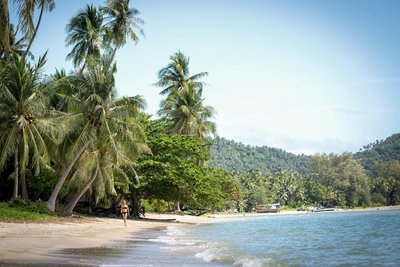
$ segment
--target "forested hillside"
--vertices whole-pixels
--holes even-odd
[[[396,133],[398,134],[394,134],[386,139],[385,140],[377,141],[368,145],[364,146],[362,150],[354,154],[354,158],[360,161],[364,168],[370,171],[375,161],[385,161],[400,160],[400,133]]]
[[[297,155],[285,151],[281,149],[273,148],[265,146],[257,147],[247,145],[223,138],[216,138],[211,148],[211,154],[210,165],[232,171],[239,172],[245,172],[256,169],[263,173],[275,172],[281,170],[297,171],[301,174],[305,174],[308,169],[310,158],[310,156],[302,155]]]

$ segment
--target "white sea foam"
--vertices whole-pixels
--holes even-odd
[[[235,266],[250,267],[259,267],[276,266],[281,266],[281,265],[277,263],[277,262],[270,258],[262,258],[264,259],[249,257],[242,257],[237,260],[234,263]]]
[[[216,259],[216,254],[210,249],[206,249],[208,250],[205,250],[201,252],[195,254],[196,257],[199,258],[200,258],[206,262],[210,262]]]
[[[154,239],[149,239],[150,242],[157,242],[173,245],[175,245],[177,242],[175,238],[170,236],[166,236],[162,235],[164,236],[160,236]]]

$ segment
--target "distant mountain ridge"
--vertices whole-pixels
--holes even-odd
[[[216,138],[213,145],[211,147],[211,158],[209,162],[211,166],[225,169],[230,171],[239,172],[246,172],[253,169],[257,169],[263,173],[267,173],[282,170],[293,170],[303,174],[307,173],[310,157],[311,156],[303,155],[297,155],[284,151],[283,149],[273,148],[266,146],[262,146],[260,147],[247,145],[223,138]]]
[[[211,166],[241,173],[256,169],[264,173],[274,172],[280,170],[295,171],[303,175],[307,173],[309,167],[309,163],[312,156],[294,154],[281,149],[264,146],[251,146],[223,138],[216,138],[211,148],[211,157],[209,163]],[[367,170],[371,169],[374,161],[379,160],[385,161],[400,160],[400,133],[396,133],[384,140],[378,141],[365,146],[358,152],[353,154],[354,158],[358,160],[363,166]]]

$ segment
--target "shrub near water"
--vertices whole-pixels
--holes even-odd
[[[0,220],[10,221],[19,220],[35,220],[33,221],[41,220],[45,220],[57,218],[57,216],[53,215],[49,212],[45,206],[45,203],[39,202],[29,202],[25,203],[21,201],[16,201],[12,202],[6,202],[0,203]]]

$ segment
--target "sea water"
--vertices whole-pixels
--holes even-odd
[[[211,266],[334,266],[400,266],[400,210],[392,211],[336,212],[310,213],[291,215],[272,215],[261,217],[250,217],[243,220],[201,225],[193,227],[169,227],[165,234],[158,237],[153,242],[163,243],[160,247],[160,253],[166,257],[183,255],[192,257],[187,263],[197,264],[201,265],[207,263]],[[203,263],[197,263],[198,259],[202,259]]]
[[[305,213],[292,215],[277,214],[262,216],[243,216],[240,220],[236,219],[228,222],[186,226],[172,224],[165,230],[149,231],[133,234],[128,242],[116,242],[107,247],[70,250],[63,250],[62,255],[58,254],[60,261],[53,263],[59,263],[63,265],[112,266],[267,266],[400,266],[400,210],[387,211],[337,212]]]

